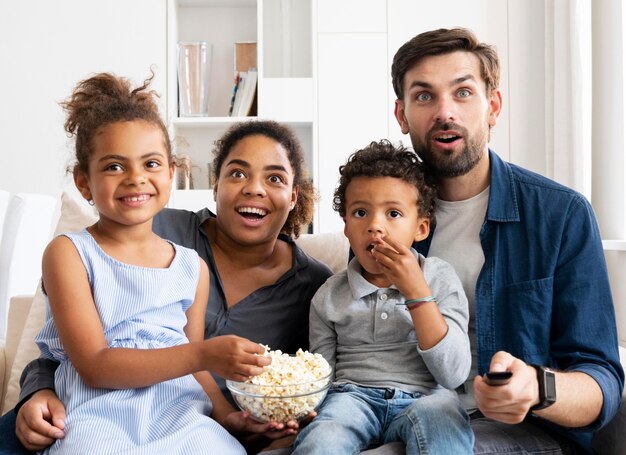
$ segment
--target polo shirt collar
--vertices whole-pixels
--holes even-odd
[[[346,269],[348,282],[352,295],[355,300],[360,300],[372,294],[374,294],[381,289],[365,279],[362,274],[362,267],[355,256],[350,261]],[[423,257],[420,256],[415,249],[411,248],[411,252],[417,257],[420,268],[424,265]],[[387,289],[393,289],[400,294],[396,286],[393,284]]]

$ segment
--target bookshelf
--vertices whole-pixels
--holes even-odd
[[[261,118],[281,121],[292,127],[302,142],[306,163],[313,178],[315,146],[314,135],[314,106],[312,13],[314,0],[167,0],[167,106],[168,124],[176,153],[189,155],[192,163],[193,190],[174,190],[169,206],[191,209],[201,208],[203,199],[208,197],[207,206],[213,202],[208,179],[208,164],[212,159],[213,144],[233,123]],[[210,73],[208,117],[179,117],[177,42],[207,41],[212,46],[212,61]],[[235,77],[235,43],[256,43],[257,77],[256,117],[229,117],[229,111]]]

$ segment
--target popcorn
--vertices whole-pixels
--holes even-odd
[[[244,382],[227,381],[227,385],[240,408],[250,413],[253,418],[262,422],[275,421],[284,423],[290,420],[297,420],[303,418],[316,408],[325,396],[330,385],[331,368],[327,361],[319,354],[314,354],[300,349],[295,355],[284,354],[280,350],[272,351],[265,345],[266,351],[263,355],[273,358],[271,364],[265,367],[263,373],[249,378]]]

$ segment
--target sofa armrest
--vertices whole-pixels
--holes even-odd
[[[0,365],[4,365],[3,373],[0,376],[0,410],[4,409],[4,403],[10,380],[12,367],[25,324],[26,320],[28,316],[33,298],[33,296],[16,296],[11,298],[8,315],[7,334],[5,344],[0,347]]]
[[[4,406],[4,400],[6,392],[8,380],[8,376],[10,376],[10,368],[7,364],[6,355],[6,346],[4,342],[0,341],[0,414],[4,414],[1,412]],[[1,369],[4,368],[4,370]]]
[[[19,332],[18,342],[16,343],[17,349],[12,351],[14,355],[11,368],[5,374],[10,374],[9,379],[6,385],[6,393],[4,397],[3,407],[0,411],[4,413],[13,408],[17,404],[20,389],[19,382],[21,374],[27,363],[38,357],[39,351],[34,341],[36,335],[42,326],[45,320],[45,300],[40,287],[33,298],[29,301],[23,300],[23,304],[19,304],[15,306],[16,316],[12,319],[19,321],[17,314],[21,315],[26,311],[25,321],[21,324],[22,328]]]

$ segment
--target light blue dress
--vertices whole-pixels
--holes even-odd
[[[61,362],[55,374],[55,388],[67,411],[65,438],[54,443],[45,453],[175,454],[246,454],[243,446],[222,427],[209,417],[212,407],[210,400],[192,375],[182,377],[142,388],[117,390],[89,388],[69,360],[60,340],[47,303],[47,321],[36,339],[43,356]],[[133,266],[116,260],[105,253],[86,229],[78,233],[66,235],[74,244],[85,266],[94,299],[108,344],[112,348],[154,349],[188,343],[183,329],[187,322],[185,312],[193,302],[199,277],[199,259],[196,251],[173,244],[176,254],[170,266],[164,269]]]

